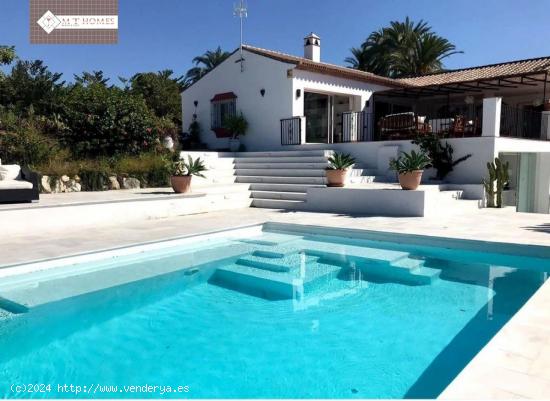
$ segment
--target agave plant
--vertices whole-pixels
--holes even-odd
[[[334,153],[333,155],[328,158],[329,166],[326,168],[329,170],[345,170],[349,168],[354,165],[356,160],[349,154],[338,153]]]
[[[423,152],[417,152],[413,150],[410,153],[402,152],[400,156],[395,159],[391,159],[389,165],[391,169],[399,173],[399,174],[403,174],[415,171],[422,170],[429,165],[431,161],[429,157]]]
[[[200,157],[194,160],[189,154],[188,161],[183,160],[175,162],[173,166],[172,172],[172,176],[197,176],[205,178],[205,176],[201,173],[208,170],[207,169]]]

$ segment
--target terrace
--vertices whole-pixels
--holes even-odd
[[[320,125],[311,120],[318,118],[319,113],[310,113],[305,109],[305,116],[281,120],[281,144],[288,145],[311,143],[309,139],[322,137],[324,143],[366,142],[396,140],[409,140],[420,134],[434,133],[442,137],[458,138],[467,137],[506,137],[546,141],[550,139],[549,124],[550,114],[545,103],[550,91],[548,72],[550,65],[550,58],[541,58],[453,71],[397,80],[405,87],[376,92],[362,111],[353,111],[353,106],[339,113],[328,111],[328,117],[333,116],[333,123]],[[312,134],[311,130],[319,130],[319,126],[328,131],[326,135]]]

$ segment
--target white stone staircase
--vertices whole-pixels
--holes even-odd
[[[245,152],[230,153],[226,152],[183,152],[183,157],[190,155],[194,158],[199,157],[204,160],[207,166],[206,179],[198,179],[194,181],[196,187],[221,184],[227,184],[231,182],[248,184],[252,200],[251,206],[256,207],[268,208],[299,209],[304,204],[308,188],[315,187],[322,187],[326,186],[325,169],[328,164],[327,158],[331,155],[333,151],[323,150],[300,150],[301,151]]]
[[[328,165],[327,158],[333,152],[322,150],[306,150],[300,151],[256,152],[237,153],[234,159],[236,182],[243,183],[249,183],[253,207],[299,209],[306,199],[307,189],[313,187],[325,186],[325,169]]]
[[[182,156],[199,157],[204,160],[208,169],[205,179],[195,178],[193,185],[198,188],[202,186],[222,186],[234,183],[240,186],[246,186],[250,195],[252,207],[294,210],[307,210],[306,200],[308,188],[326,187],[325,169],[328,164],[328,158],[334,151],[321,149],[314,150],[265,151],[261,152],[183,152]],[[479,185],[434,185],[424,185],[420,188],[438,196],[431,196],[442,210],[477,209]],[[348,174],[348,182],[352,185],[359,185],[374,189],[385,187],[396,188],[396,176],[383,175],[380,170],[358,162]]]

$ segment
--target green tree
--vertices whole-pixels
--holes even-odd
[[[80,84],[86,86],[94,84],[98,84],[103,86],[107,86],[109,78],[104,77],[103,71],[99,70],[100,71],[84,72],[80,75],[74,74],[75,83]]]
[[[51,72],[44,64],[41,60],[28,61],[18,60],[12,69],[10,74],[3,79],[0,88],[0,105],[6,106],[27,114],[31,109],[38,114],[45,115],[49,115],[57,111],[61,102],[60,98],[63,94],[64,84],[61,80],[62,74]]]
[[[443,70],[443,60],[451,55],[460,53],[452,43],[433,32],[431,27],[422,19],[416,24],[407,17],[404,22],[392,21],[389,26],[372,32],[360,47],[351,49],[352,55],[345,60],[351,67],[389,77],[399,77],[431,73]]]
[[[16,57],[15,48],[16,47],[12,46],[0,45],[0,65],[7,65],[11,64]]]
[[[157,72],[139,73],[130,78],[129,83],[129,92],[144,99],[148,107],[154,112],[157,117],[172,120],[174,123],[181,124],[181,103],[180,92],[183,90],[182,77],[173,77],[173,70],[164,70]]]
[[[229,57],[231,53],[222,50],[219,45],[214,51],[210,50],[206,51],[203,55],[195,57],[193,60],[195,67],[188,70],[185,77],[185,81],[188,85],[193,83],[197,81],[210,71],[220,64]]]

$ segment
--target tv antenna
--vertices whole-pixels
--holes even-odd
[[[240,45],[239,50],[240,54],[241,72],[245,71],[244,70],[244,63],[243,65],[244,60],[242,51],[243,43],[243,19],[247,17],[247,8],[246,4],[244,0],[239,0],[239,2],[234,5],[234,16],[239,17],[240,21]]]

